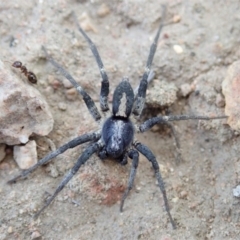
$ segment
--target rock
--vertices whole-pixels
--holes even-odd
[[[65,91],[66,97],[66,98],[71,101],[75,101],[78,95],[78,93],[76,89],[75,88],[71,88]]]
[[[6,150],[5,152],[6,145],[4,144],[0,144],[0,162],[4,159],[6,155]]]
[[[173,23],[177,23],[181,21],[181,16],[179,15],[174,15],[172,19]]]
[[[89,16],[86,12],[83,12],[80,18],[80,24],[83,30],[89,32],[87,31],[92,31],[96,33],[97,31],[95,26],[93,25],[91,20]]]
[[[150,87],[146,97],[146,105],[147,105],[152,108],[159,108],[168,107],[172,105],[177,99],[177,90],[178,90],[174,83],[169,83],[165,81],[161,81],[157,79],[154,79],[152,83],[153,86]]]
[[[180,86],[180,92],[183,97],[187,97],[190,93],[194,91],[194,87],[191,85],[187,83],[183,84]]]
[[[58,104],[58,108],[63,111],[64,111],[68,108],[67,107],[66,103],[62,102],[59,102]]]
[[[183,53],[183,48],[179,45],[174,45],[173,48],[176,53],[179,54]]]
[[[33,134],[33,133],[41,136],[45,136],[52,130],[54,121],[48,105],[43,97],[35,87],[30,85],[27,81],[25,82],[21,80],[18,76],[14,76],[12,72],[0,61],[0,131],[0,143],[4,143],[8,145],[14,145],[28,142],[29,136]]]
[[[39,239],[41,238],[41,235],[39,231],[35,230],[36,231],[32,232],[31,237],[31,239],[36,239],[34,240]]]
[[[233,195],[234,197],[238,197],[239,199],[240,195],[240,185],[237,186],[237,187],[233,189]]]
[[[235,130],[240,131],[240,61],[235,61],[228,69],[227,75],[222,83],[222,91],[225,97],[225,113],[228,117],[227,123],[229,124],[231,128]]]
[[[36,143],[33,139],[32,141],[29,141],[26,145],[22,146],[14,146],[14,155],[13,153],[14,159],[17,163],[20,169],[27,169],[37,163],[37,156]]]

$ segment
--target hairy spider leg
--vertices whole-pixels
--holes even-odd
[[[100,106],[102,111],[104,112],[109,110],[108,100],[109,88],[109,82],[107,74],[104,68],[104,66],[100,56],[97,49],[95,45],[92,41],[88,36],[85,31],[81,28],[78,22],[75,12],[72,12],[75,22],[78,28],[78,29],[84,37],[88,43],[91,50],[99,68],[102,79],[101,85],[100,100]]]
[[[95,132],[91,133],[88,133],[77,137],[65,144],[60,147],[56,150],[51,152],[43,158],[36,163],[36,164],[29,168],[25,170],[21,173],[12,179],[7,182],[10,183],[14,183],[19,179],[21,179],[25,177],[29,174],[33,172],[36,168],[47,163],[52,159],[60,154],[61,154],[70,148],[74,148],[75,147],[86,142],[99,140],[101,136],[100,132]]]
[[[155,75],[154,71],[151,69],[147,80],[147,81],[149,85],[152,81],[154,79]],[[136,99],[136,97],[138,92],[139,86],[137,86],[134,90],[134,95]]]
[[[91,157],[93,153],[97,152],[103,145],[104,144],[100,141],[91,145],[83,152],[79,158],[76,163],[69,171],[64,177],[56,189],[52,196],[48,199],[44,205],[34,216],[34,218],[37,218],[49,205],[54,199],[57,195],[65,186],[72,178],[83,164]]]
[[[223,119],[228,117],[226,116],[220,116],[212,117],[202,116],[198,116],[180,115],[176,116],[168,115],[170,116],[166,116],[154,117],[146,121],[139,126],[139,130],[140,132],[144,132],[153,127],[154,125],[159,124],[164,124],[168,126],[171,130],[173,136],[175,140],[176,146],[177,155],[176,159],[176,163],[179,164],[182,159],[181,155],[181,151],[180,142],[176,132],[175,128],[170,121],[192,120],[206,120]]]
[[[159,124],[166,124],[166,122],[173,121],[191,120],[205,120],[222,119],[227,118],[227,116],[215,116],[211,117],[205,116],[196,116],[186,115],[182,115],[174,116],[170,115],[168,116],[162,116],[154,117],[150,119],[147,120],[139,126],[139,130],[140,132],[144,132],[153,127],[154,125]]]
[[[47,58],[54,67],[57,68],[58,72],[59,70],[63,76],[68,79],[71,83],[82,96],[85,103],[90,113],[93,117],[95,121],[97,121],[101,119],[101,116],[94,102],[87,92],[82,88],[70,74],[67,70],[66,70],[49,55],[45,47],[43,45],[42,48],[45,53]]]
[[[171,215],[167,196],[166,191],[162,177],[160,171],[159,165],[154,155],[148,147],[139,142],[136,142],[133,144],[135,148],[149,160],[152,164],[153,170],[154,168],[156,179],[157,177],[158,184],[163,196],[165,208],[169,217],[173,229],[176,229],[176,226],[174,221]]]
[[[140,116],[144,107],[146,95],[146,91],[148,86],[148,76],[149,76],[152,63],[157,47],[157,45],[161,31],[163,27],[163,21],[165,18],[165,14],[166,8],[167,7],[163,6],[162,15],[162,20],[158,29],[158,31],[151,46],[144,73],[138,89],[138,91],[133,109],[133,114],[136,116]]]
[[[128,155],[132,160],[132,164],[129,177],[128,184],[127,188],[123,196],[122,197],[120,207],[120,212],[124,212],[123,211],[124,202],[133,186],[134,181],[136,174],[137,169],[139,161],[139,153],[135,150],[131,150]]]

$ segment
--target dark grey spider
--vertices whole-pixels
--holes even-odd
[[[123,78],[122,82],[118,85],[114,91],[111,116],[103,120],[95,104],[92,99],[64,68],[59,64],[49,55],[44,46],[43,49],[47,58],[55,68],[61,72],[61,74],[67,78],[82,96],[85,103],[88,109],[95,121],[101,122],[100,126],[102,126],[98,131],[85,134],[77,137],[49,154],[43,158],[36,164],[9,181],[9,183],[13,183],[17,180],[25,177],[30,173],[34,171],[37,167],[47,163],[52,159],[70,148],[73,148],[86,142],[92,142],[83,152],[75,164],[65,176],[55,191],[35,216],[36,217],[53,201],[56,196],[72,178],[79,169],[94,153],[98,152],[99,157],[102,159],[109,157],[114,159],[121,164],[126,164],[128,156],[132,160],[132,164],[127,188],[121,200],[120,211],[122,211],[125,199],[132,188],[139,160],[139,152],[145,156],[151,163],[160,189],[162,193],[166,210],[173,228],[175,229],[176,225],[171,215],[169,205],[163,180],[160,172],[159,165],[152,151],[145,145],[137,141],[134,137],[134,132],[144,132],[157,124],[166,124],[171,127],[179,148],[179,144],[174,133],[173,126],[168,122],[175,121],[193,119],[200,119],[205,120],[225,118],[225,116],[217,117],[195,116],[182,115],[176,116],[159,116],[150,119],[138,126],[134,125],[130,119],[131,112],[135,118],[139,118],[144,107],[149,74],[152,63],[156,50],[159,37],[163,25],[162,20],[154,40],[151,46],[145,70],[138,89],[136,96],[134,96],[134,92],[127,77]],[[104,114],[109,111],[108,101],[109,87],[109,81],[99,54],[97,49],[91,40],[78,24],[75,13],[74,18],[79,30],[88,43],[99,68],[102,79],[100,97],[100,104],[101,110]],[[162,19],[164,19],[165,9],[162,15]]]

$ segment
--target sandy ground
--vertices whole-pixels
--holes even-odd
[[[32,217],[41,206],[49,193],[53,192],[67,170],[72,166],[86,145],[68,151],[47,166],[40,168],[26,179],[10,186],[5,182],[20,171],[10,155],[0,164],[0,239],[37,239],[73,239],[221,239],[239,239],[240,230],[239,217],[239,200],[233,197],[232,190],[240,181],[239,150],[240,137],[226,125],[224,120],[206,123],[193,121],[183,121],[175,124],[181,143],[183,160],[178,166],[175,161],[175,149],[173,140],[168,132],[156,128],[136,137],[152,149],[161,167],[171,207],[171,212],[177,224],[177,230],[173,230],[164,209],[162,196],[157,186],[151,166],[145,158],[141,157],[134,188],[125,203],[124,213],[119,214],[119,199],[126,185],[130,164],[123,167],[110,161],[100,162],[97,156],[93,156],[42,215],[36,221]],[[133,87],[136,87],[143,72],[150,46],[160,21],[162,1],[146,1],[142,0],[124,1],[62,1],[18,1],[0,2],[0,28],[1,60],[10,61],[20,60],[38,76],[38,89],[45,97],[51,108],[55,120],[54,129],[48,137],[57,147],[80,134],[97,128],[81,99],[65,80],[63,85],[57,83],[57,79],[63,79],[46,60],[40,46],[45,45],[57,61],[64,65],[98,103],[100,78],[97,66],[87,45],[71,18],[70,13],[73,9],[78,16],[79,21],[88,29],[88,33],[97,45],[110,79],[110,97],[123,76],[128,76]],[[179,88],[185,83],[195,88],[188,98],[179,96],[171,109],[172,114],[224,115],[224,109],[218,100],[221,95],[221,84],[226,74],[227,67],[240,57],[240,2],[236,0],[228,1],[174,1],[168,1],[166,24],[161,35],[153,66],[156,79],[173,83]],[[49,150],[48,142],[44,138],[36,137],[39,158],[43,157]],[[183,51],[178,54],[174,45],[179,45]],[[108,5],[109,11],[103,6],[103,2]],[[150,117],[147,112],[142,118]],[[31,87],[26,81],[26,86]]]

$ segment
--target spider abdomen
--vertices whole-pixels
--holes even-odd
[[[134,127],[132,123],[129,119],[117,117],[112,117],[108,118],[105,122],[103,126],[102,133],[102,137],[105,144],[106,151],[108,155],[114,158],[118,158],[118,157],[122,156],[125,151],[129,146],[132,143],[134,135]]]

